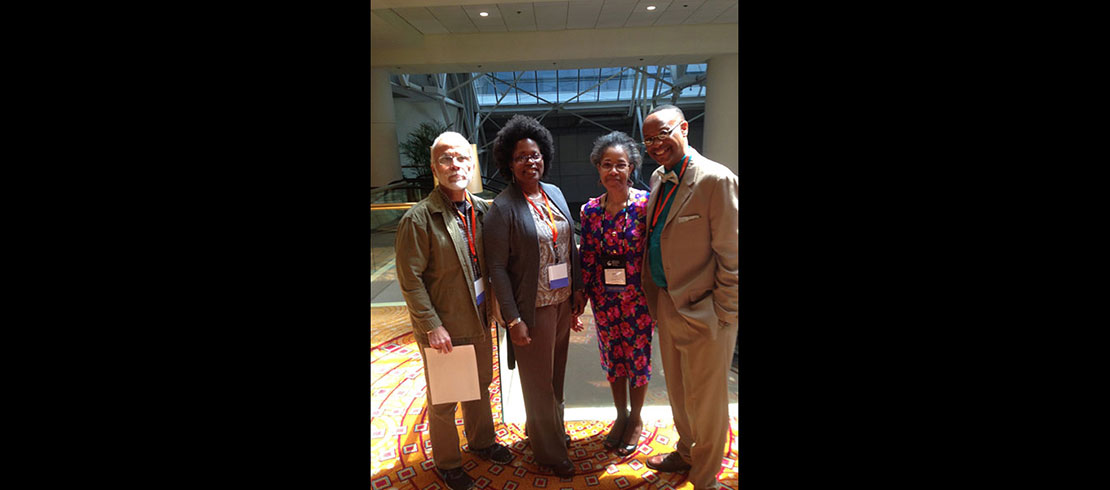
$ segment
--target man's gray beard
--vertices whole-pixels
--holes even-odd
[[[441,180],[439,184],[447,188],[453,190],[464,190],[468,187],[469,179],[463,179],[452,183],[445,180]]]

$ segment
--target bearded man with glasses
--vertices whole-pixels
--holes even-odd
[[[508,464],[513,458],[511,452],[497,441],[492,417],[488,388],[492,381],[493,358],[490,325],[496,316],[492,310],[496,307],[489,291],[489,274],[484,255],[482,222],[489,210],[489,203],[466,190],[475,166],[470,143],[460,133],[446,132],[436,138],[431,147],[431,167],[439,183],[433,191],[404,214],[397,228],[395,243],[397,275],[427,376],[426,348],[446,354],[461,345],[474,345],[479,383],[479,399],[462,402],[463,418],[469,453],[499,464]],[[427,392],[428,428],[437,473],[450,490],[466,490],[474,487],[474,480],[464,471],[455,419],[458,402],[433,404],[429,388]]]
[[[661,165],[652,174],[647,216],[648,247],[644,254],[641,282],[652,317],[656,320],[667,391],[679,440],[676,451],[647,458],[647,467],[664,472],[689,471],[689,479],[697,490],[720,488],[716,478],[725,452],[729,430],[727,372],[731,364],[738,328],[738,176],[726,167],[703,156],[687,144],[689,125],[679,107],[664,105],[653,110],[643,121],[643,135],[647,153]]]

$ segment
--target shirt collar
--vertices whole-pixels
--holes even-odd
[[[670,182],[676,185],[679,184],[678,172],[681,168],[681,160],[670,170],[666,170],[663,166],[664,171],[661,177],[662,182]],[[688,147],[686,155],[690,157],[690,161],[687,163],[687,167],[691,166],[694,162],[696,153],[692,147]],[[686,171],[689,172],[689,167]]]

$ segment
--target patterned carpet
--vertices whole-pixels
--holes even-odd
[[[398,488],[430,490],[447,488],[434,472],[434,462],[425,421],[425,383],[421,358],[414,341],[405,307],[397,306],[372,308],[371,351],[371,489]],[[567,422],[572,460],[578,468],[573,478],[559,478],[536,465],[520,424],[502,424],[499,366],[495,361],[490,393],[498,441],[510,448],[515,458],[507,465],[498,465],[464,453],[464,468],[476,481],[476,488],[505,490],[539,488],[560,489],[692,489],[684,473],[660,473],[646,467],[645,460],[652,455],[673,451],[678,437],[670,420],[646,421],[638,451],[624,458],[603,448],[602,442],[612,422],[607,420]],[[718,476],[723,488],[737,490],[737,419],[730,418],[729,451]],[[456,418],[461,441],[465,441],[460,410]]]

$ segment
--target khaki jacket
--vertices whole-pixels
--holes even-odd
[[[489,208],[489,202],[470,194],[476,217],[475,246],[485,287],[485,302],[480,306],[476,305],[475,279],[470,262],[467,238],[456,222],[456,207],[437,186],[431,194],[406,212],[400,221],[395,238],[396,268],[398,279],[408,310],[415,337],[418,343],[427,346],[427,332],[443,325],[455,343],[472,343],[488,338],[489,312],[494,295],[489,283],[489,276],[483,254],[482,221]]]
[[[651,278],[650,254],[645,250],[643,261],[642,284],[651,314],[657,318],[656,306],[657,294],[669,294],[678,312],[696,328],[715,339],[721,323],[736,324],[738,315],[738,178],[729,168],[702,156],[691,147],[687,147],[691,158],[683,180],[675,191],[674,199],[660,235],[662,263],[669,287],[664,291],[658,288]],[[649,220],[662,193],[662,176],[666,169],[660,165],[651,176],[651,194],[647,205]]]

